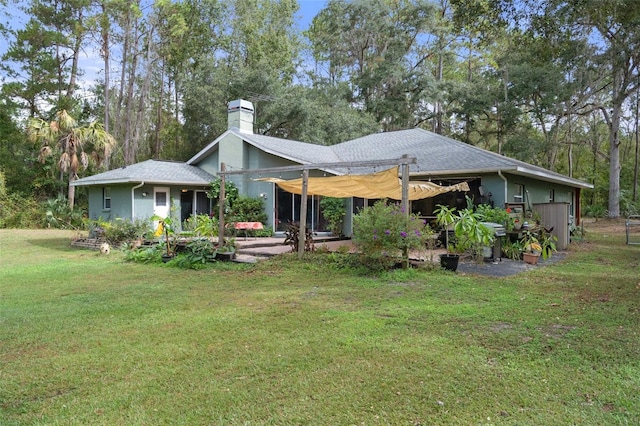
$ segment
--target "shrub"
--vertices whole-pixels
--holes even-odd
[[[208,238],[202,238],[198,239],[195,239],[188,243],[186,247],[186,251],[182,254],[178,256],[177,262],[177,266],[185,268],[198,269],[204,266],[206,263],[215,261],[216,253],[217,251],[215,245]]]
[[[192,231],[195,236],[202,237],[213,237],[218,235],[218,221],[217,217],[205,215],[201,214],[202,215],[193,216],[189,218],[186,222],[187,226],[183,226],[183,230]]]
[[[387,204],[383,201],[379,201],[374,206],[363,209],[359,214],[354,217],[354,233],[353,242],[363,255],[363,260],[372,266],[384,269],[388,269],[396,264],[400,259],[407,266],[409,250],[424,250],[428,241],[433,233],[426,222],[413,214],[406,216],[398,204]]]
[[[265,223],[267,220],[267,216],[264,210],[264,203],[262,199],[258,198],[245,197],[241,196],[236,199],[231,206],[231,213],[229,216],[228,221],[233,222],[258,222]]]
[[[61,196],[55,199],[49,199],[44,203],[45,217],[45,223],[47,227],[61,229],[81,229],[85,226],[83,222],[84,216],[84,211],[77,208],[73,210],[69,207],[67,199]]]
[[[227,179],[225,182],[225,213],[229,207],[233,205],[235,201],[239,196],[239,192],[237,186],[231,181]],[[208,198],[212,199],[213,202],[212,211],[218,213],[219,205],[221,178],[217,177],[214,181],[210,183],[210,188],[207,194]]]
[[[130,262],[143,263],[147,264],[150,263],[160,263],[162,260],[162,255],[165,249],[159,244],[155,244],[157,245],[137,248],[131,248],[125,252],[125,260]]]
[[[514,228],[514,218],[510,216],[509,212],[504,209],[495,207],[485,204],[477,205],[475,209],[478,219],[483,222],[488,222],[501,224],[505,225],[506,229],[510,231]]]
[[[126,219],[121,219],[119,218],[109,222],[100,222],[99,226],[103,229],[104,235],[108,243],[115,247],[119,246],[124,243],[140,239],[147,233],[150,231],[150,226],[146,221],[138,220],[133,221]]]
[[[266,226],[262,229],[253,230],[253,232],[255,237],[271,237],[274,235],[273,228],[270,226]]]
[[[328,222],[329,229],[333,235],[342,235],[342,229],[343,219],[346,213],[344,203],[344,199],[340,198],[324,197],[320,200],[320,206],[324,217]]]
[[[42,207],[32,197],[24,197],[18,193],[6,193],[0,195],[0,228],[36,228],[41,226],[43,221]]]

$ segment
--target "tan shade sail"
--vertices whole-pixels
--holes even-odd
[[[319,195],[338,198],[357,197],[371,199],[378,199],[385,198],[397,200],[402,200],[402,183],[398,176],[398,167],[376,173],[365,175],[350,175],[308,178],[308,185],[307,194],[312,195]],[[470,191],[467,182],[449,186],[440,186],[430,182],[416,181],[409,182],[408,194],[409,200],[416,200],[433,197],[440,194],[452,191]],[[275,183],[284,190],[296,194],[301,194],[303,182],[302,178],[287,180],[276,178],[262,178],[253,180],[258,181]]]

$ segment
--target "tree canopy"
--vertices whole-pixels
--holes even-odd
[[[593,208],[606,208],[610,217],[637,212],[639,67],[640,57],[640,8],[630,0],[328,0],[310,17],[308,3],[291,0],[191,0],[143,2],[139,0],[21,0],[12,8],[0,0],[7,24],[0,29],[7,42],[0,46],[1,165],[8,189],[45,196],[60,187],[52,184],[29,188],[16,176],[33,172],[38,147],[29,143],[27,129],[38,123],[55,123],[57,111],[68,111],[80,129],[95,121],[114,138],[114,148],[106,153],[96,170],[115,167],[151,158],[185,160],[226,130],[226,104],[240,98],[253,101],[257,112],[256,133],[328,145],[375,132],[420,127],[593,183],[596,188],[584,197]],[[74,176],[67,174],[63,186]],[[65,152],[58,146],[57,158]]]

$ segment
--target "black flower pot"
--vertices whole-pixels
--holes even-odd
[[[445,270],[454,271],[454,273],[457,269],[460,255],[456,254],[452,254],[446,253],[448,254],[441,254],[440,257],[440,261],[441,267],[445,269]]]
[[[236,253],[234,252],[217,252],[215,256],[216,260],[225,261],[230,261],[236,258]]]

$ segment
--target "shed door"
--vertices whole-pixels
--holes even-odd
[[[170,192],[168,187],[154,187],[154,214],[164,218],[169,216],[170,212]]]

